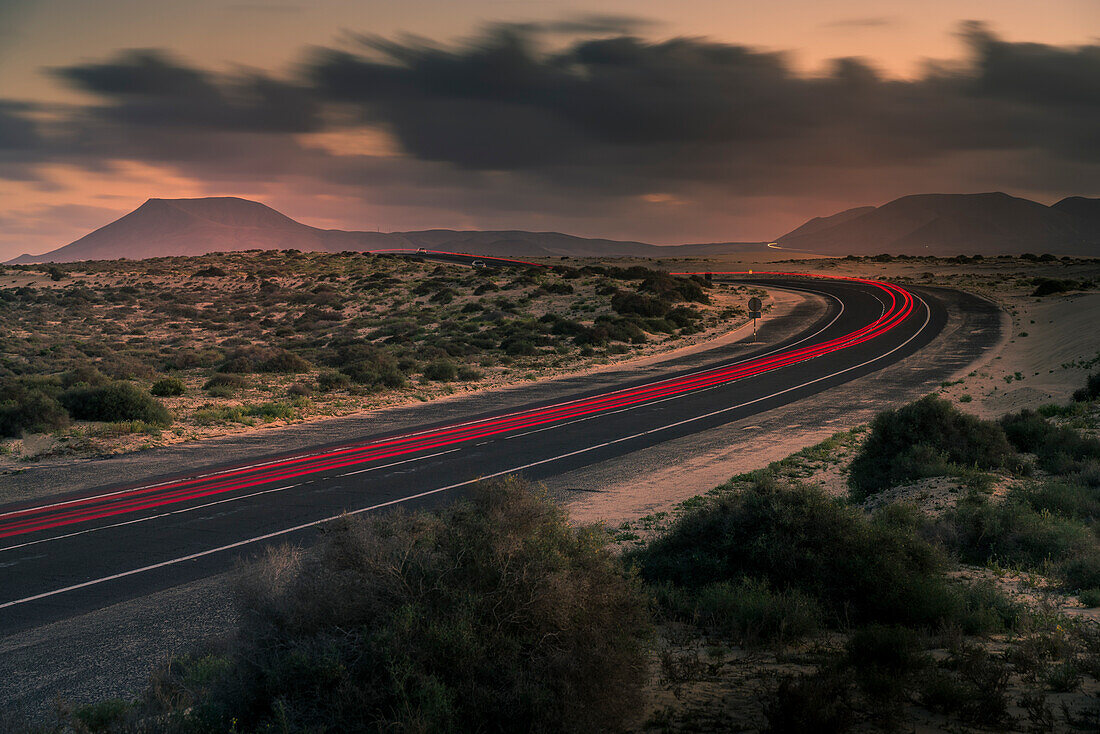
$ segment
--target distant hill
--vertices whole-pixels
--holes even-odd
[[[1070,197],[1050,206],[997,192],[976,194],[927,194],[902,197],[881,206],[851,209],[829,217],[814,219],[776,240],[782,247],[834,255],[883,253],[921,255],[1052,253],[1058,255],[1100,256],[1100,199]]]
[[[293,249],[330,252],[417,248],[458,251],[494,256],[545,257],[551,256],[598,257],[646,256],[651,257],[685,257],[732,253],[761,248],[762,243],[722,243],[675,246],[659,246],[636,242],[584,238],[553,232],[431,230],[387,233],[327,230],[306,226],[261,203],[234,197],[214,197],[193,199],[150,199],[136,210],[67,245],[40,255],[21,255],[10,263],[66,262],[85,260],[201,255],[206,253],[255,249]]]

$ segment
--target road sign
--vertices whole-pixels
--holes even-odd
[[[761,318],[762,302],[758,297],[751,297],[748,302],[749,315],[753,320],[753,342],[756,343],[756,319]]]

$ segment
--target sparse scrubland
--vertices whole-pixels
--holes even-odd
[[[360,731],[826,731],[992,730],[1021,732],[1095,730],[1100,720],[1100,597],[1100,415],[1094,375],[1070,403],[979,422],[934,396],[880,415],[867,429],[844,433],[763,469],[737,477],[663,518],[644,518],[616,529],[570,526],[563,512],[533,488],[514,478],[483,485],[465,500],[433,513],[400,513],[336,523],[314,549],[282,547],[241,571],[238,593],[242,623],[233,638],[169,661],[135,702],[112,701],[68,710],[50,731],[313,732]],[[956,483],[955,501],[942,513],[922,510],[915,494],[881,503],[883,495],[942,477]],[[814,482],[814,476],[843,455],[851,496],[831,496]]]
[[[496,268],[471,268],[377,255],[260,251],[185,257],[8,267],[0,275],[0,458],[14,468],[20,460],[102,455],[237,430],[260,424],[324,417],[585,368],[629,356],[674,347],[693,335],[703,336],[735,327],[746,315],[732,289],[712,289],[702,279],[678,278],[644,267],[571,266]]]

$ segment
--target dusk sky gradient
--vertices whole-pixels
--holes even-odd
[[[582,4],[552,0],[238,2],[129,0],[0,0],[0,259],[57,248],[137,207],[147,198],[233,195],[260,200],[309,225],[342,229],[513,228],[668,243],[759,240],[778,236],[811,217],[912,193],[1002,190],[1048,203],[1067,195],[1100,196],[1100,1],[1078,0],[768,2],[600,0]]]

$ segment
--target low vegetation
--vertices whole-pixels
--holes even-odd
[[[994,423],[980,420],[959,411],[946,401],[931,395],[902,408],[882,412],[872,421],[870,434],[849,468],[849,484],[853,498],[860,501],[879,491],[908,481],[972,470],[986,470],[1006,467],[1015,460],[1015,453],[1003,430]]]
[[[523,377],[581,368],[720,326],[734,326],[744,310],[734,309],[732,293],[715,294],[703,279],[679,278],[643,267],[467,268],[380,255],[257,251],[200,256],[14,267],[0,274],[0,439],[50,433],[51,441],[36,440],[33,452],[16,439],[5,446],[5,454],[31,460],[63,453],[102,454],[138,445],[89,423],[142,421],[150,428],[140,443],[176,441],[250,424],[254,406],[300,398],[294,418],[340,414],[403,400],[426,399],[471,384],[499,384]]]

